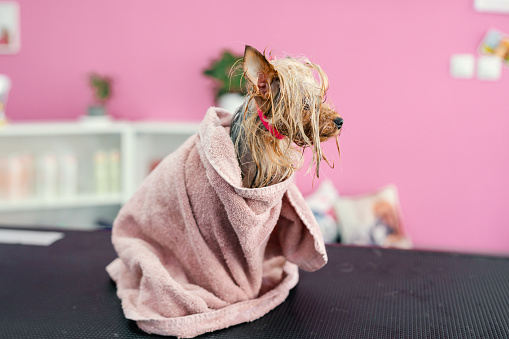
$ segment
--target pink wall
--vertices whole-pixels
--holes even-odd
[[[235,1],[99,0],[76,1],[52,0],[21,0],[22,44],[20,54],[0,56],[0,73],[7,73],[13,80],[14,85],[7,112],[12,120],[41,119],[75,119],[83,113],[91,97],[85,81],[87,72],[94,70],[112,75],[115,80],[115,97],[109,106],[114,117],[125,119],[201,120],[206,108],[213,103],[211,82],[200,73],[224,46],[241,52],[245,43],[294,54],[305,54],[324,68],[329,76],[331,84],[329,95],[345,118],[341,161],[335,170],[324,169],[322,177],[332,179],[342,194],[363,193],[393,182],[399,188],[406,227],[418,247],[509,253],[509,153],[506,148],[509,144],[509,69],[503,69],[502,81],[454,80],[448,74],[449,57],[455,53],[474,53],[485,31],[492,26],[509,33],[509,15],[479,14],[473,10],[473,0],[385,1],[305,1],[276,1],[259,5]],[[304,193],[312,192],[311,176],[298,175],[298,183]],[[332,153],[333,144],[326,147]]]

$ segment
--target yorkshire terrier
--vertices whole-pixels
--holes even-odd
[[[243,186],[250,188],[266,187],[288,179],[293,173],[301,167],[304,149],[308,147],[313,150],[313,158],[310,169],[314,163],[316,167],[315,175],[319,177],[320,161],[324,160],[329,163],[322,150],[320,143],[335,137],[339,153],[338,137],[342,131],[343,119],[326,101],[326,93],[328,89],[328,78],[320,67],[306,59],[286,57],[278,60],[269,60],[261,52],[250,46],[246,46],[242,66],[244,77],[247,81],[247,93],[245,102],[236,110],[231,124],[230,133],[242,173]]]
[[[341,134],[343,120],[326,101],[327,77],[320,67],[304,59],[285,58],[271,61],[254,48],[246,45],[242,67],[248,89],[245,101],[236,111],[230,124],[230,135],[241,171],[243,189],[231,188],[232,182],[238,186],[238,171],[224,127],[231,116],[223,111],[211,110],[197,134],[161,163],[122,210],[115,221],[112,236],[119,258],[108,266],[108,272],[116,282],[126,317],[136,320],[141,328],[150,333],[188,337],[257,319],[281,303],[298,280],[298,267],[313,272],[327,263],[327,255],[317,223],[312,220],[312,214],[294,184],[273,186],[266,190],[249,190],[274,185],[289,179],[302,163],[304,148],[311,148],[317,177],[320,163],[325,158],[320,143]],[[216,147],[226,142],[230,147],[221,152]],[[226,176],[235,173],[234,180]]]

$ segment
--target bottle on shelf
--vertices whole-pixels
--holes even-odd
[[[106,194],[109,192],[108,185],[108,160],[105,152],[101,150],[95,152],[94,157],[94,174],[95,190],[96,194]]]
[[[119,193],[121,190],[120,185],[121,183],[120,152],[115,149],[109,152],[109,184],[110,182],[109,188],[111,193]]]
[[[8,183],[7,176],[7,157],[0,155],[0,200],[6,200],[7,198],[7,181]]]
[[[59,190],[60,196],[65,197],[73,197],[77,195],[78,187],[78,166],[77,159],[75,154],[69,153],[60,156],[59,161],[59,176],[60,180],[59,185]]]
[[[46,153],[39,158],[36,174],[37,194],[40,198],[47,199],[55,199],[58,193],[57,190],[58,177],[57,158],[54,153]]]

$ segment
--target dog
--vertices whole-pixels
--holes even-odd
[[[237,157],[242,173],[243,186],[249,188],[267,187],[285,180],[301,167],[304,149],[310,147],[313,152],[313,159],[310,165],[310,170],[314,163],[316,177],[319,177],[320,161],[324,160],[329,163],[322,150],[321,143],[331,138],[336,138],[336,144],[339,152],[338,138],[343,127],[343,119],[330,105],[325,98],[328,87],[328,78],[319,65],[315,64],[304,58],[287,57],[277,60],[268,60],[261,52],[246,44],[242,66],[243,73],[247,83],[247,93],[245,102],[235,112],[230,129],[230,137],[234,144]]]
[[[321,159],[326,161],[320,143],[340,135],[343,120],[326,102],[327,78],[320,67],[306,60],[289,58],[270,60],[254,48],[246,46],[242,66],[248,91],[244,104],[233,114],[217,107],[209,108],[197,132],[159,164],[120,211],[113,226],[112,241],[119,256],[106,269],[116,284],[126,317],[136,321],[140,328],[149,333],[190,337],[258,319],[283,302],[298,281],[299,268],[310,272],[319,269],[327,263],[327,254],[319,228],[308,205],[293,181],[288,180],[301,165],[303,148],[312,148],[317,177]]]

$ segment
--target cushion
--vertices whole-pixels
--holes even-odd
[[[326,180],[319,186],[317,190],[306,198],[306,202],[312,211],[317,221],[323,236],[325,243],[336,243],[339,239],[337,221],[334,210],[334,205],[339,197],[339,195],[334,185],[330,180]]]
[[[365,195],[347,197],[343,196],[336,200],[334,207],[338,222],[342,243],[346,244],[363,245],[370,245],[388,247],[411,248],[411,240],[404,234],[401,223],[401,215],[399,201],[396,186],[389,185],[379,190]]]

